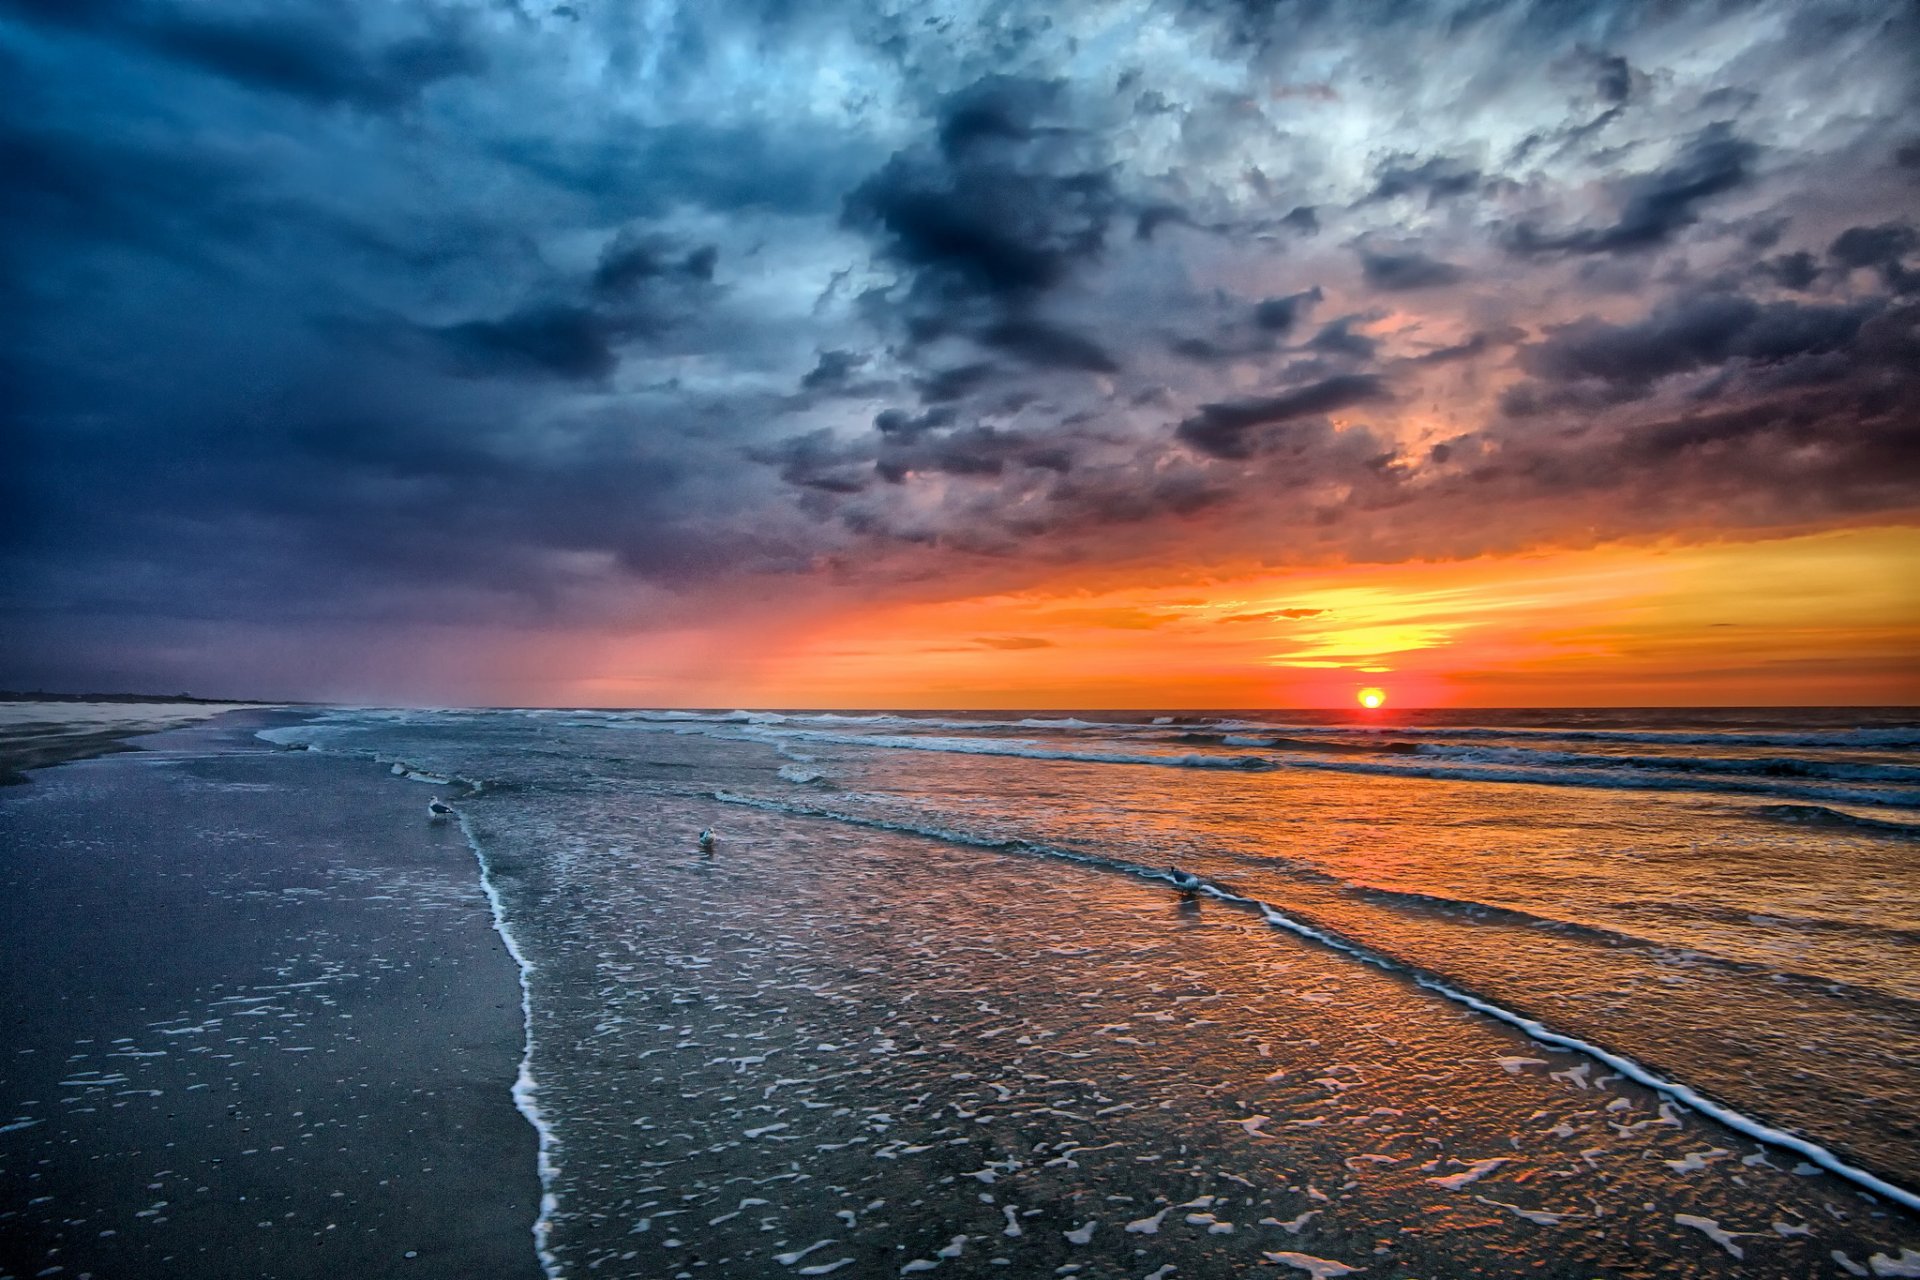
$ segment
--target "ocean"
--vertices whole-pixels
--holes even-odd
[[[279,744],[366,758],[452,803],[524,982],[527,1051],[515,1097],[541,1134],[540,1256],[549,1276],[981,1274],[1218,1277],[1261,1266],[1313,1276],[1920,1275],[1920,719],[1911,709],[1307,713],[901,713],[339,710],[261,735]]]

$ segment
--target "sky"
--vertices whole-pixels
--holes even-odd
[[[1398,705],[1920,704],[1920,11],[1910,4],[1247,0],[631,0],[0,0],[0,687],[445,704],[948,707],[1335,707],[1376,686]]]

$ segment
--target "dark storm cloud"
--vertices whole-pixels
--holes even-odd
[[[459,370],[473,375],[524,374],[582,380],[601,380],[612,372],[617,362],[611,342],[616,328],[597,312],[577,306],[551,305],[519,311],[496,320],[470,321],[431,330],[446,346]]]
[[[1714,406],[1587,423],[1585,430],[1543,431],[1519,425],[1453,442],[1445,462],[1445,492],[1479,492],[1485,501],[1524,503],[1557,500],[1577,505],[1600,500],[1635,503],[1643,528],[1678,519],[1806,521],[1901,510],[1919,474],[1920,414],[1913,409],[1920,386],[1920,308],[1906,307],[1868,319],[1845,349],[1820,358],[1842,364],[1844,375],[1779,384],[1752,370],[1730,382]]]
[[[1018,356],[1035,364],[1093,372],[1114,372],[1120,367],[1110,355],[1090,339],[1059,326],[1025,316],[1015,316],[993,323],[979,332],[978,337],[986,345]]]
[[[774,444],[749,450],[749,456],[756,461],[777,466],[782,480],[798,488],[839,495],[855,494],[864,490],[872,476],[872,464],[859,449],[850,447],[835,438],[829,430],[821,429]]]
[[[1616,104],[1625,102],[1631,94],[1633,85],[1633,71],[1627,59],[1616,54],[1592,53],[1588,55],[1595,78],[1595,91],[1603,100]]]
[[[901,484],[913,473],[937,473],[965,477],[998,477],[1012,465],[1062,472],[1072,469],[1070,453],[1058,447],[1040,444],[1023,433],[977,424],[948,430],[884,435],[874,466],[877,474],[890,483]]]
[[[1354,331],[1354,326],[1364,322],[1364,317],[1350,315],[1336,319],[1323,326],[1306,345],[1309,350],[1340,359],[1362,362],[1373,360],[1379,346],[1378,340]]]
[[[1282,337],[1286,336],[1309,310],[1323,299],[1322,289],[1317,287],[1280,297],[1264,299],[1254,306],[1254,322],[1261,329]]]
[[[960,399],[985,386],[991,384],[1000,371],[997,366],[987,362],[974,362],[933,371],[915,382],[924,401],[930,403]]]
[[[1419,252],[1377,253],[1362,250],[1361,257],[1364,278],[1370,286],[1385,291],[1394,292],[1429,288],[1457,283],[1467,274],[1457,265],[1436,259]]]
[[[1496,344],[1513,342],[1523,335],[1518,329],[1509,327],[1496,332],[1478,332],[1458,343],[1450,344],[1424,351],[1407,358],[1410,363],[1430,365],[1446,364],[1473,359],[1495,348]]]
[[[1281,350],[1281,345],[1325,296],[1321,288],[1316,286],[1302,291],[1257,301],[1249,311],[1228,315],[1209,336],[1186,336],[1173,339],[1169,344],[1170,350],[1187,360],[1204,364],[1215,364],[1271,357]]]
[[[1386,387],[1379,378],[1369,375],[1341,375],[1273,396],[1204,404],[1197,413],[1178,424],[1177,437],[1204,452],[1220,458],[1245,458],[1259,445],[1257,429],[1323,415],[1386,397]]]
[[[1848,229],[1835,238],[1827,253],[1841,267],[1849,270],[1867,268],[1876,269],[1889,288],[1904,293],[1920,290],[1920,269],[1906,266],[1902,259],[1912,256],[1920,245],[1920,235],[1911,224],[1890,222],[1874,226],[1857,226]]]
[[[1755,271],[1784,288],[1800,291],[1808,290],[1820,277],[1821,267],[1812,253],[1802,250],[1763,260],[1755,265]]]
[[[1536,378],[1557,383],[1588,381],[1609,384],[1632,396],[1643,394],[1656,380],[1734,361],[1773,362],[1842,348],[1854,339],[1873,309],[1863,306],[1828,306],[1791,302],[1759,303],[1739,294],[1716,294],[1682,301],[1659,309],[1638,323],[1616,324],[1590,319],[1552,328],[1544,339],[1521,348],[1520,365]]]
[[[601,294],[622,295],[647,282],[677,275],[700,281],[712,281],[718,255],[717,247],[710,245],[683,251],[662,237],[623,231],[603,251],[592,277],[592,287]]]
[[[838,390],[848,385],[856,371],[868,361],[863,353],[845,350],[830,350],[821,353],[815,366],[801,380],[803,390],[816,391]]]
[[[1301,234],[1308,235],[1317,234],[1321,226],[1315,206],[1297,206],[1281,218],[1282,225]]]
[[[77,27],[105,39],[123,41],[258,90],[280,93],[318,103],[384,111],[406,106],[434,83],[479,72],[485,65],[482,51],[452,19],[430,19],[417,34],[384,41],[368,40],[359,34],[357,16],[340,5],[290,3],[256,15],[223,15],[147,0],[77,0],[73,3],[9,0],[0,6],[37,21]]]
[[[1366,199],[1380,201],[1415,195],[1423,196],[1429,205],[1450,198],[1474,192],[1483,184],[1483,176],[1479,169],[1457,159],[1441,156],[1418,161],[1411,157],[1400,157],[1381,166],[1377,171],[1376,182]]]
[[[262,214],[245,196],[246,181],[227,164],[210,156],[125,145],[116,140],[50,130],[29,122],[0,120],[0,168],[7,176],[0,188],[0,218],[19,235],[117,240],[162,254],[198,257],[218,241],[252,235]],[[0,254],[24,248],[14,241],[0,247]]]
[[[1420,0],[1384,19],[1364,6],[1212,0],[1037,7],[955,0],[938,22],[870,0],[497,8],[460,1],[0,0],[0,628],[30,619],[50,671],[77,669],[102,635],[130,654],[186,615],[297,647],[313,619],[484,627],[663,625],[701,593],[779,594],[769,575],[825,577],[877,597],[901,582],[1029,582],[1050,563],[1432,557],[1652,532],[1796,529],[1913,508],[1914,288],[1912,16],[1843,0],[1765,1],[1737,25],[1657,7]]]
[[[948,98],[942,105],[934,149],[898,154],[848,198],[848,221],[879,232],[886,254],[921,273],[935,287],[1012,303],[1024,302],[1064,281],[1070,272],[1100,255],[1119,204],[1107,167],[1097,159],[1092,139],[1072,126],[1053,122],[1065,93],[1059,84],[994,76]]]
[[[915,440],[929,432],[952,425],[956,420],[956,411],[951,405],[937,405],[917,415],[898,408],[884,410],[874,418],[873,427],[884,438],[907,441]]]
[[[1739,137],[1727,122],[1716,122],[1692,137],[1671,165],[1633,177],[1621,185],[1619,214],[1611,224],[1557,232],[1545,231],[1530,221],[1516,226],[1507,240],[1510,250],[1523,254],[1557,252],[1614,254],[1647,251],[1659,247],[1699,220],[1698,205],[1749,183],[1752,163],[1760,151],[1757,145]]]

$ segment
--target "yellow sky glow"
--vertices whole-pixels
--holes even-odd
[[[1756,542],[1680,547],[1622,547],[1454,562],[1192,577],[1093,592],[1062,584],[1003,595],[875,609],[787,637],[734,667],[724,689],[706,681],[704,702],[770,706],[1023,707],[1351,706],[1360,687],[1378,685],[1397,706],[1920,703],[1920,598],[1911,582],[1920,556],[1920,529],[1887,527]],[[656,651],[647,683],[702,689],[698,673],[661,671]],[[592,683],[602,701],[622,701],[616,677]]]

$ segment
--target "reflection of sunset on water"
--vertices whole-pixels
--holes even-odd
[[[1748,1223],[1764,1212],[1815,1231],[1750,1241],[1785,1274],[1836,1249],[1867,1258],[1899,1224],[1822,1205],[1866,1206],[1859,1189],[1754,1141],[1756,1115],[1844,1150],[1852,1178],[1912,1167],[1920,977],[1887,949],[1918,908],[1900,842],[1808,799],[1844,787],[1854,809],[1893,814],[1912,788],[1900,724],[1808,715],[1368,711],[1052,716],[609,712],[371,715],[316,741],[500,783],[467,802],[484,857],[512,870],[499,889],[544,1005],[530,1068],[565,1124],[552,1237],[570,1262],[645,1256],[792,1254],[825,1239],[817,1267],[877,1258],[894,1274],[1007,1258],[1011,1275],[1080,1268],[1238,1276],[1275,1251],[1434,1275],[1469,1274],[1483,1260],[1552,1258],[1529,1272],[1564,1280],[1635,1268],[1655,1246],[1700,1278],[1729,1273],[1673,1206],[1703,1221]],[[1730,1129],[1623,1076],[1617,1062],[1654,1064],[1731,1109]],[[597,1211],[638,1158],[675,1196],[621,1215]],[[724,831],[719,862],[633,833]],[[758,1214],[737,1214],[739,1178],[758,1179]],[[1546,1023],[1531,1038],[1484,1010]],[[1879,1100],[1871,1115],[1841,1104],[1860,1089]],[[1817,820],[1822,859],[1806,859],[1808,823]]]

